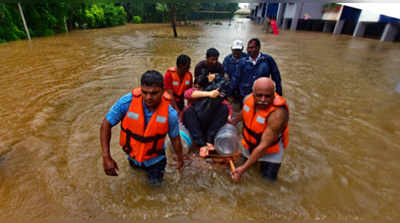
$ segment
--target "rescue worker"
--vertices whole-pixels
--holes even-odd
[[[240,40],[235,40],[232,45],[231,47],[231,51],[232,53],[228,55],[224,58],[223,65],[225,73],[227,73],[229,78],[230,79],[231,79],[233,74],[238,71],[238,65],[239,59],[243,58],[247,56],[247,54],[243,52],[244,46],[243,47],[243,42]]]
[[[193,81],[192,74],[189,72],[191,60],[189,56],[181,54],[183,55],[178,56],[176,63],[176,67],[169,68],[165,74],[164,79],[164,84],[165,88],[171,96],[171,103],[179,113],[183,110],[184,106],[184,91],[192,87]]]
[[[241,119],[243,120],[243,126],[242,153],[247,159],[245,163],[237,168],[231,173],[232,179],[236,182],[240,180],[241,175],[252,165],[258,161],[260,164],[261,175],[270,180],[276,180],[283,156],[284,150],[287,146],[288,142],[288,126],[289,112],[287,104],[284,98],[275,93],[275,89],[274,82],[268,78],[263,77],[256,80],[253,86],[253,92],[244,99],[244,104],[239,118],[235,119],[235,123]]]
[[[205,75],[218,73],[224,75],[224,69],[223,65],[219,62],[218,63],[219,54],[218,50],[214,48],[209,48],[206,52],[206,60],[204,60],[198,63],[195,68],[195,78],[199,77],[201,75]]]
[[[132,92],[125,95],[118,100],[112,107],[104,119],[100,129],[100,137],[102,150],[103,166],[106,175],[113,176],[118,176],[118,166],[114,159],[111,157],[110,150],[111,128],[121,121],[120,144],[128,156],[128,161],[133,168],[137,168],[144,169],[147,174],[149,184],[156,185],[161,185],[166,164],[165,147],[164,143],[167,132],[177,155],[177,168],[180,169],[183,165],[182,147],[179,134],[179,122],[177,113],[170,104],[170,96],[164,91],[163,82],[163,76],[157,71],[151,70],[145,72],[141,78],[141,86],[132,90]]]
[[[243,42],[240,40],[235,40],[232,45],[231,48],[232,53],[228,55],[224,58],[223,64],[224,70],[228,76],[230,81],[231,79],[232,81],[232,77],[235,73],[239,72],[239,60],[242,58],[247,57],[247,53],[243,53],[244,45],[243,47]],[[241,100],[239,94],[239,90],[237,87],[231,94],[233,97],[234,101],[238,104],[240,104]]]
[[[239,62],[239,72],[237,72],[232,76],[231,83],[231,88],[233,92],[239,90],[240,94],[241,102],[245,96],[251,93],[253,84],[255,80],[261,77],[271,77],[276,85],[276,92],[282,96],[281,76],[278,68],[274,60],[270,55],[266,54],[260,52],[260,41],[256,38],[252,38],[254,39],[249,40],[247,47],[247,52],[248,56],[243,58]]]

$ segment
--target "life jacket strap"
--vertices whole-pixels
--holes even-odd
[[[175,93],[173,93],[173,94],[176,100],[177,98],[179,101],[184,100],[184,94],[180,95],[179,95]]]
[[[167,135],[165,134],[158,134],[153,136],[147,137],[146,137],[132,133],[130,130],[126,129],[123,128],[121,124],[121,130],[125,132],[126,134],[126,143],[123,147],[123,150],[129,155],[132,150],[130,143],[131,138],[143,143],[153,143],[152,149],[148,151],[147,151],[146,155],[150,155],[148,156],[155,154],[161,155],[165,155],[165,150],[163,149],[157,149],[157,146],[158,140],[162,139]]]
[[[257,145],[260,141],[262,134],[263,133],[257,133],[252,130],[247,126],[245,122],[243,122],[243,126],[249,135],[250,135],[256,139],[256,143]],[[243,132],[243,137],[244,135],[244,130]]]
[[[245,136],[243,130],[243,138],[249,147],[250,148],[248,148],[250,155],[257,146],[260,143],[261,139],[262,133],[257,134],[246,126],[245,122],[243,122],[243,126],[248,133],[249,134],[256,139],[256,143],[253,143],[248,140]],[[278,138],[271,146],[273,146],[279,143],[282,138],[282,136],[281,134]]]

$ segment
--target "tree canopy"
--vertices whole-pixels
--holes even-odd
[[[223,15],[226,16],[233,16],[233,12],[238,9],[237,3],[232,3],[228,0],[220,0],[217,2],[211,0],[107,0],[1,0],[0,7],[0,42],[27,38],[18,9],[17,3],[21,3],[24,13],[31,37],[40,36],[46,36],[64,32],[71,29],[96,28],[107,27],[124,24],[130,21],[137,23],[144,22],[170,22],[174,32],[174,36],[177,36],[176,25],[176,21],[184,21],[200,19],[207,19],[208,14],[201,13],[201,11],[230,11],[232,15]],[[213,19],[221,15],[214,15]]]

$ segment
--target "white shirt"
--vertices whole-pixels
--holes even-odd
[[[249,61],[254,65],[256,65],[257,62],[261,56],[261,53],[259,53],[256,59],[257,60],[253,60],[253,58],[251,57],[249,57]]]

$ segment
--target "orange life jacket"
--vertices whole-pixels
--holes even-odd
[[[132,90],[133,97],[127,113],[121,123],[120,144],[125,152],[132,158],[139,162],[142,162],[155,157],[166,154],[163,148],[166,135],[168,132],[168,119],[169,101],[170,97],[168,93],[164,93],[160,103],[149,120],[147,125],[145,128],[145,120],[143,106],[143,99],[140,88],[136,88]]]
[[[182,80],[181,79],[181,78],[177,72],[177,68],[175,67],[170,67],[168,70],[169,73],[170,71],[172,78],[172,88],[173,92],[176,102],[179,102],[184,100],[184,91],[190,88],[191,88],[190,84],[192,81],[192,75],[190,72],[186,72]]]
[[[275,97],[272,105],[263,110],[255,110],[255,103],[253,94],[251,94],[245,99],[244,104],[242,109],[243,121],[243,134],[242,145],[251,153],[256,146],[260,144],[261,137],[268,124],[268,116],[279,107],[285,107],[288,111],[288,106],[284,98],[275,93]],[[268,154],[276,153],[280,152],[280,147],[279,143],[281,140],[285,149],[288,145],[289,135],[289,126],[287,125],[278,140],[272,145],[265,150],[265,153]]]

